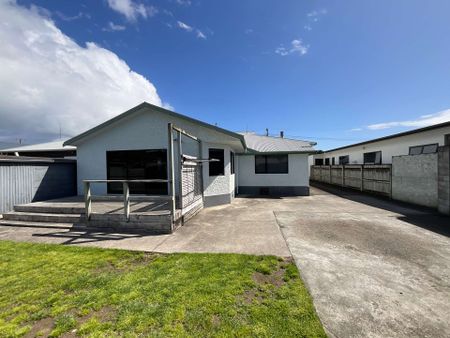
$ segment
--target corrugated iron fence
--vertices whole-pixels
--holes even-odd
[[[56,159],[0,157],[0,214],[13,210],[14,205],[49,199],[57,198],[76,195],[76,161],[72,160]]]
[[[390,197],[392,196],[391,188],[392,184],[391,173],[391,165],[313,165],[311,168],[311,172],[310,176],[311,180],[360,190],[372,193],[381,194]]]

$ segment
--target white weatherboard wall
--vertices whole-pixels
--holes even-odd
[[[367,152],[382,151],[382,164],[391,164],[393,156],[409,155],[409,147],[414,146],[438,143],[440,146],[444,145],[445,139],[444,141],[445,134],[450,134],[450,126],[408,135],[393,138],[357,146],[354,146],[339,150],[328,152],[322,154],[314,155],[314,159],[323,159],[330,158],[330,165],[331,163],[331,158],[335,156],[335,165],[339,164],[339,156],[344,156],[349,155],[350,159],[350,164],[363,164],[363,154]]]
[[[226,167],[224,176],[209,177],[208,163],[203,165],[204,190],[204,196],[230,195],[233,185],[230,173],[229,152],[232,147],[236,151],[242,151],[240,141],[233,137],[184,119],[170,116],[161,112],[146,108],[120,120],[90,136],[80,141],[77,145],[77,168],[78,194],[83,194],[83,179],[107,179],[106,152],[112,150],[168,149],[168,123],[170,122],[202,140],[202,158],[208,158],[208,148],[220,148],[225,149],[225,163]],[[106,193],[106,184],[92,184],[92,194],[102,195]]]
[[[266,187],[273,187],[277,186],[282,187],[296,186],[309,187],[309,177],[308,154],[288,154],[288,174],[255,174],[255,155],[243,155],[237,156],[238,160],[239,173],[238,174],[238,186],[259,187],[257,186]]]

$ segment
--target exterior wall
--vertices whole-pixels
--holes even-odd
[[[444,214],[450,215],[450,145],[439,148],[438,157],[438,211]]]
[[[275,194],[304,195],[309,195],[309,179],[308,154],[288,154],[288,174],[255,174],[255,155],[241,155],[237,156],[238,162],[238,179],[239,193],[246,194],[258,194],[260,188],[267,188]]]
[[[193,122],[171,116],[148,108],[145,108],[131,116],[127,117],[81,141],[77,146],[78,194],[83,194],[83,179],[107,179],[106,152],[112,150],[166,149],[168,148],[168,136],[167,127],[170,122],[202,140],[202,157],[207,159],[209,147],[225,149],[225,175],[220,177],[209,177],[208,162],[203,165],[203,170],[205,205],[207,205],[207,197],[216,196],[222,196],[221,201],[225,200],[226,194],[229,203],[232,184],[229,163],[229,152],[232,147],[236,151],[242,151],[240,141],[230,136],[201,126]],[[93,195],[106,195],[106,184],[92,184],[92,191]]]
[[[428,207],[437,208],[438,204],[438,153],[433,154],[429,154],[406,156],[397,156],[393,157],[392,170],[392,198],[396,200],[407,202]]]
[[[378,151],[382,151],[382,164],[391,164],[393,156],[409,155],[409,147],[413,146],[437,143],[441,146],[444,145],[444,134],[450,134],[450,126],[418,133],[390,139],[366,144],[347,148],[340,150],[328,152],[321,154],[314,155],[312,159],[321,159],[330,158],[330,165],[331,163],[331,158],[335,157],[336,165],[339,164],[339,156],[344,156],[349,155],[350,160],[350,164],[363,164],[363,154],[367,152]]]
[[[30,161],[26,162],[0,162],[0,214],[13,210],[14,205],[21,204],[50,199],[76,195],[76,178],[75,161],[60,163],[48,162],[50,163],[34,163]]]

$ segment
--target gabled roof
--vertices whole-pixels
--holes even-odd
[[[258,135],[254,133],[241,133],[244,137],[249,153],[314,153],[316,152],[313,147],[316,143],[307,141],[290,139],[286,138],[277,137],[265,136]]]
[[[59,151],[76,150],[76,146],[68,146],[70,145],[65,146],[63,145],[64,141],[52,141],[54,142],[41,143],[37,144],[25,145],[21,145],[14,147],[3,149],[0,151],[5,152],[28,152],[49,151]]]
[[[394,134],[378,138],[353,144],[340,147],[324,151],[324,153],[340,150],[350,148],[355,146],[359,146],[368,144],[381,141],[392,139],[405,136],[423,132],[437,129],[450,126],[450,121],[420,128]]]
[[[240,134],[215,126],[172,111],[158,106],[156,106],[147,102],[143,102],[137,106],[95,127],[64,142],[64,145],[75,145],[81,140],[115,123],[127,117],[144,108],[149,108],[176,118],[180,118],[199,125],[230,136],[240,140],[245,150],[245,142],[244,137]]]

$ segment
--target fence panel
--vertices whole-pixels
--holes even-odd
[[[391,197],[391,165],[324,165],[320,166],[314,165],[311,168],[311,180],[331,184],[360,190],[372,193],[380,194]]]

